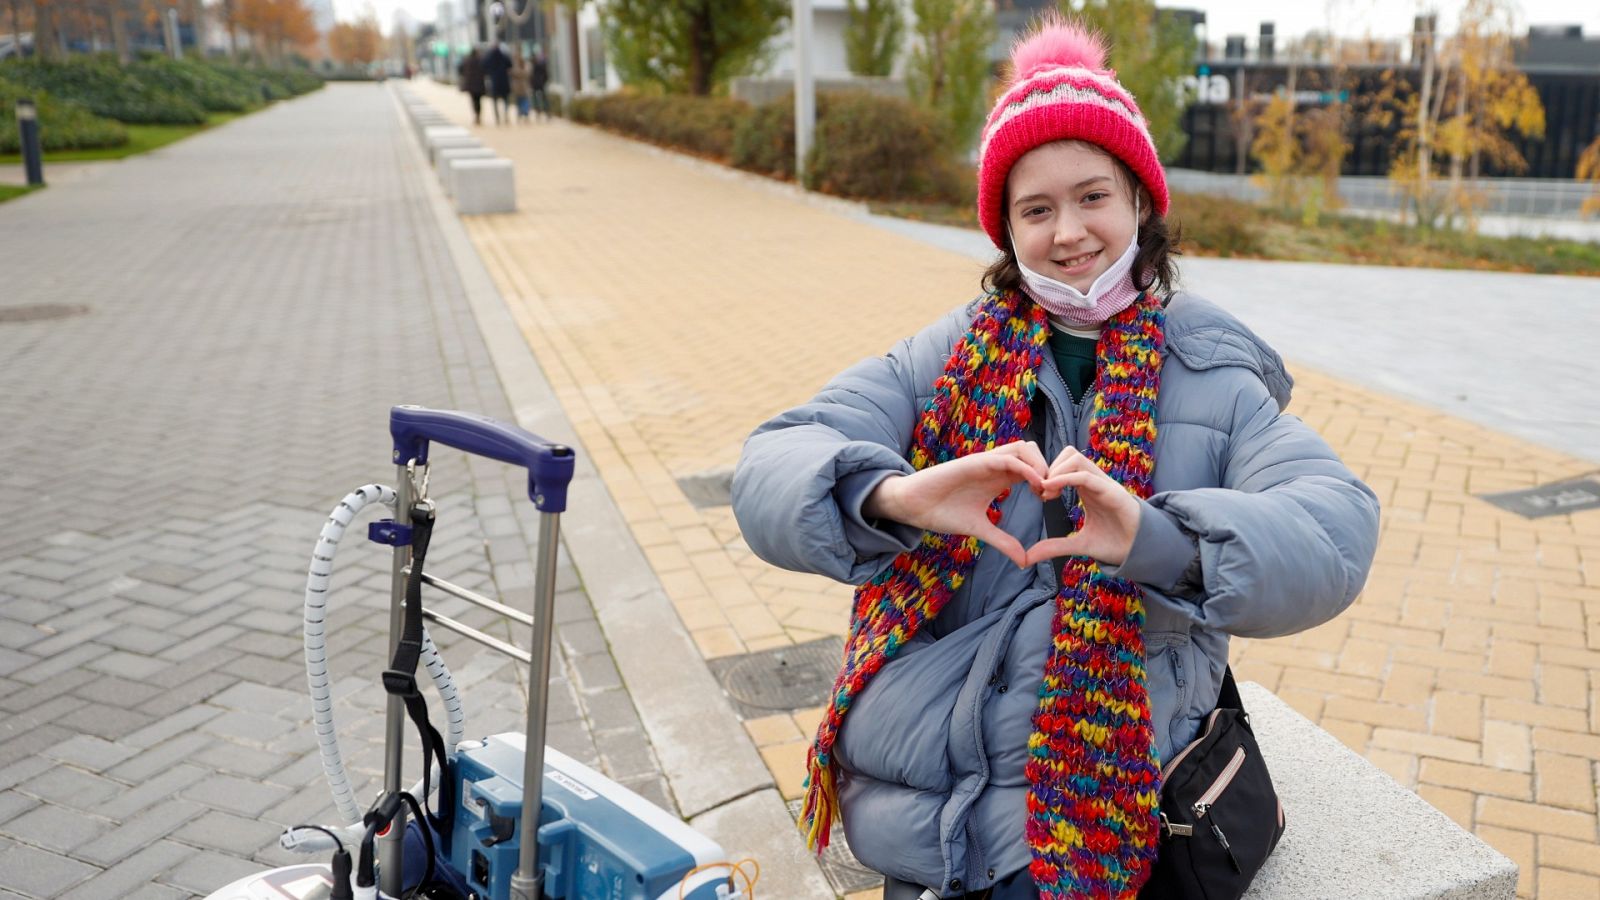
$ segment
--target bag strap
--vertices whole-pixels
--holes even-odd
[[[1243,704],[1230,665],[1225,668],[1218,700],[1217,707],[1237,710],[1241,712],[1245,712]]]
[[[430,504],[415,504],[412,510],[413,541],[411,566],[406,587],[402,633],[389,667],[382,675],[382,683],[387,693],[403,700],[409,717],[417,729],[423,748],[423,778],[422,807],[428,819],[444,832],[450,827],[454,808],[452,782],[446,770],[447,758],[444,740],[436,728],[430,724],[426,701],[419,691],[415,675],[421,652],[423,636],[423,619],[421,593],[423,570],[434,522],[433,510]],[[427,807],[427,799],[431,791],[431,768],[436,758],[441,770],[437,815]]]

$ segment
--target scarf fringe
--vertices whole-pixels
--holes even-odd
[[[804,833],[807,847],[820,856],[828,846],[832,826],[838,817],[838,802],[835,769],[825,755],[819,759],[815,746],[808,756],[808,773],[804,783],[805,795],[798,827]]]

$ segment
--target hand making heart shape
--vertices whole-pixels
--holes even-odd
[[[1016,442],[923,469],[910,475],[893,476],[880,483],[863,505],[867,516],[885,518],[930,531],[973,536],[999,551],[1021,568],[1058,556],[1083,555],[1114,566],[1125,561],[1138,527],[1141,506],[1130,493],[1074,447],[1067,447],[1048,465],[1035,442]],[[998,495],[1021,482],[1043,500],[1052,502],[1067,488],[1077,489],[1084,511],[1081,527],[1070,536],[1044,539],[1028,547],[989,519],[989,506]]]

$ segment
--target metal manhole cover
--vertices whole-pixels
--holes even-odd
[[[706,508],[731,505],[731,485],[733,478],[733,469],[724,469],[694,474],[677,479],[678,485],[695,508]]]
[[[742,718],[758,718],[776,713],[816,707],[825,703],[842,658],[843,644],[839,638],[825,638],[805,644],[781,647],[744,655],[710,660],[709,665],[713,674],[733,701]]]
[[[21,323],[59,319],[85,314],[90,310],[88,306],[73,304],[35,304],[20,306],[0,307],[0,324]]]
[[[862,865],[853,855],[849,849],[842,826],[836,822],[831,828],[829,842],[820,859],[822,869],[836,893],[844,895],[881,886],[884,882],[884,877]],[[786,806],[791,817],[798,823],[803,800],[786,800]]]
[[[1507,492],[1480,495],[1480,498],[1496,506],[1527,518],[1535,518],[1573,513],[1600,508],[1600,483],[1588,479],[1552,483],[1534,488]]]

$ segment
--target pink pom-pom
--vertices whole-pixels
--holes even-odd
[[[1105,68],[1106,48],[1099,35],[1056,15],[1049,15],[1041,20],[1034,31],[1016,44],[1011,55],[1013,84],[1026,79],[1040,69],[1065,66],[1101,70]]]

